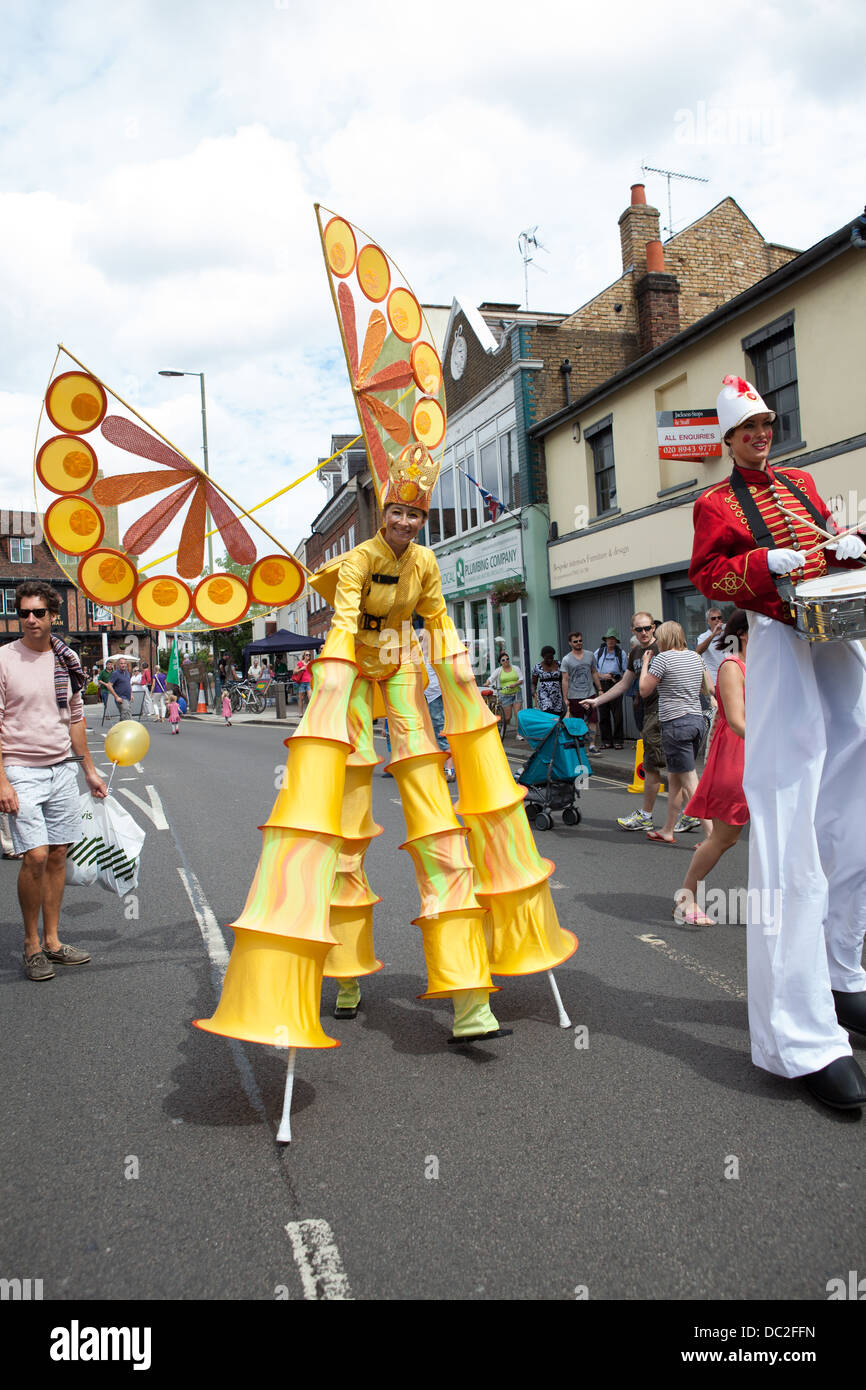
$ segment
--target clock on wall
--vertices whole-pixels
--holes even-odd
[[[465,339],[462,334],[462,324],[457,331],[457,335],[454,340],[450,356],[450,370],[452,377],[455,381],[460,379],[465,368],[467,356],[467,348]]]

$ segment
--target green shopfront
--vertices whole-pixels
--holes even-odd
[[[500,529],[491,528],[451,548],[436,548],[442,579],[442,587],[449,613],[467,646],[476,676],[482,683],[496,667],[501,652],[507,652],[526,680],[525,615],[526,601],[522,527],[511,519]]]

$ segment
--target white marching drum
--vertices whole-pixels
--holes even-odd
[[[866,639],[866,567],[858,570],[834,570],[826,575],[797,584],[787,596],[797,635],[805,640],[817,642]]]

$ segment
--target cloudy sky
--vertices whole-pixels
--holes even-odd
[[[530,307],[568,311],[584,302],[620,274],[618,219],[644,163],[710,180],[673,185],[673,223],[677,231],[730,193],[769,239],[803,249],[860,213],[866,197],[862,89],[865,8],[856,0],[696,6],[692,0],[612,0],[593,6],[577,0],[444,0],[427,5],[395,0],[182,0],[43,0],[38,6],[4,0],[0,87],[0,362],[0,506],[32,506],[33,443],[40,400],[60,340],[196,460],[202,455],[197,381],[158,378],[161,367],[206,373],[211,473],[242,503],[251,506],[308,469],[327,451],[331,433],[357,429],[317,237],[314,200],[343,213],[382,243],[425,303],[450,304],[453,296],[520,303],[524,289],[518,235],[533,226],[545,248],[529,271]],[[326,498],[313,479],[261,515],[293,548]],[[647,173],[647,194],[667,222],[666,182]]]

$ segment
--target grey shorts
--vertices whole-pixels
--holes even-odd
[[[6,776],[19,797],[19,810],[17,814],[10,813],[9,820],[11,834],[16,853],[25,853],[40,846],[76,843],[81,835],[80,796],[77,775],[78,762],[65,762],[46,767],[5,766]]]
[[[705,734],[705,722],[701,714],[689,714],[676,719],[661,722],[661,740],[668,772],[683,773],[695,770],[695,764],[699,749]]]

